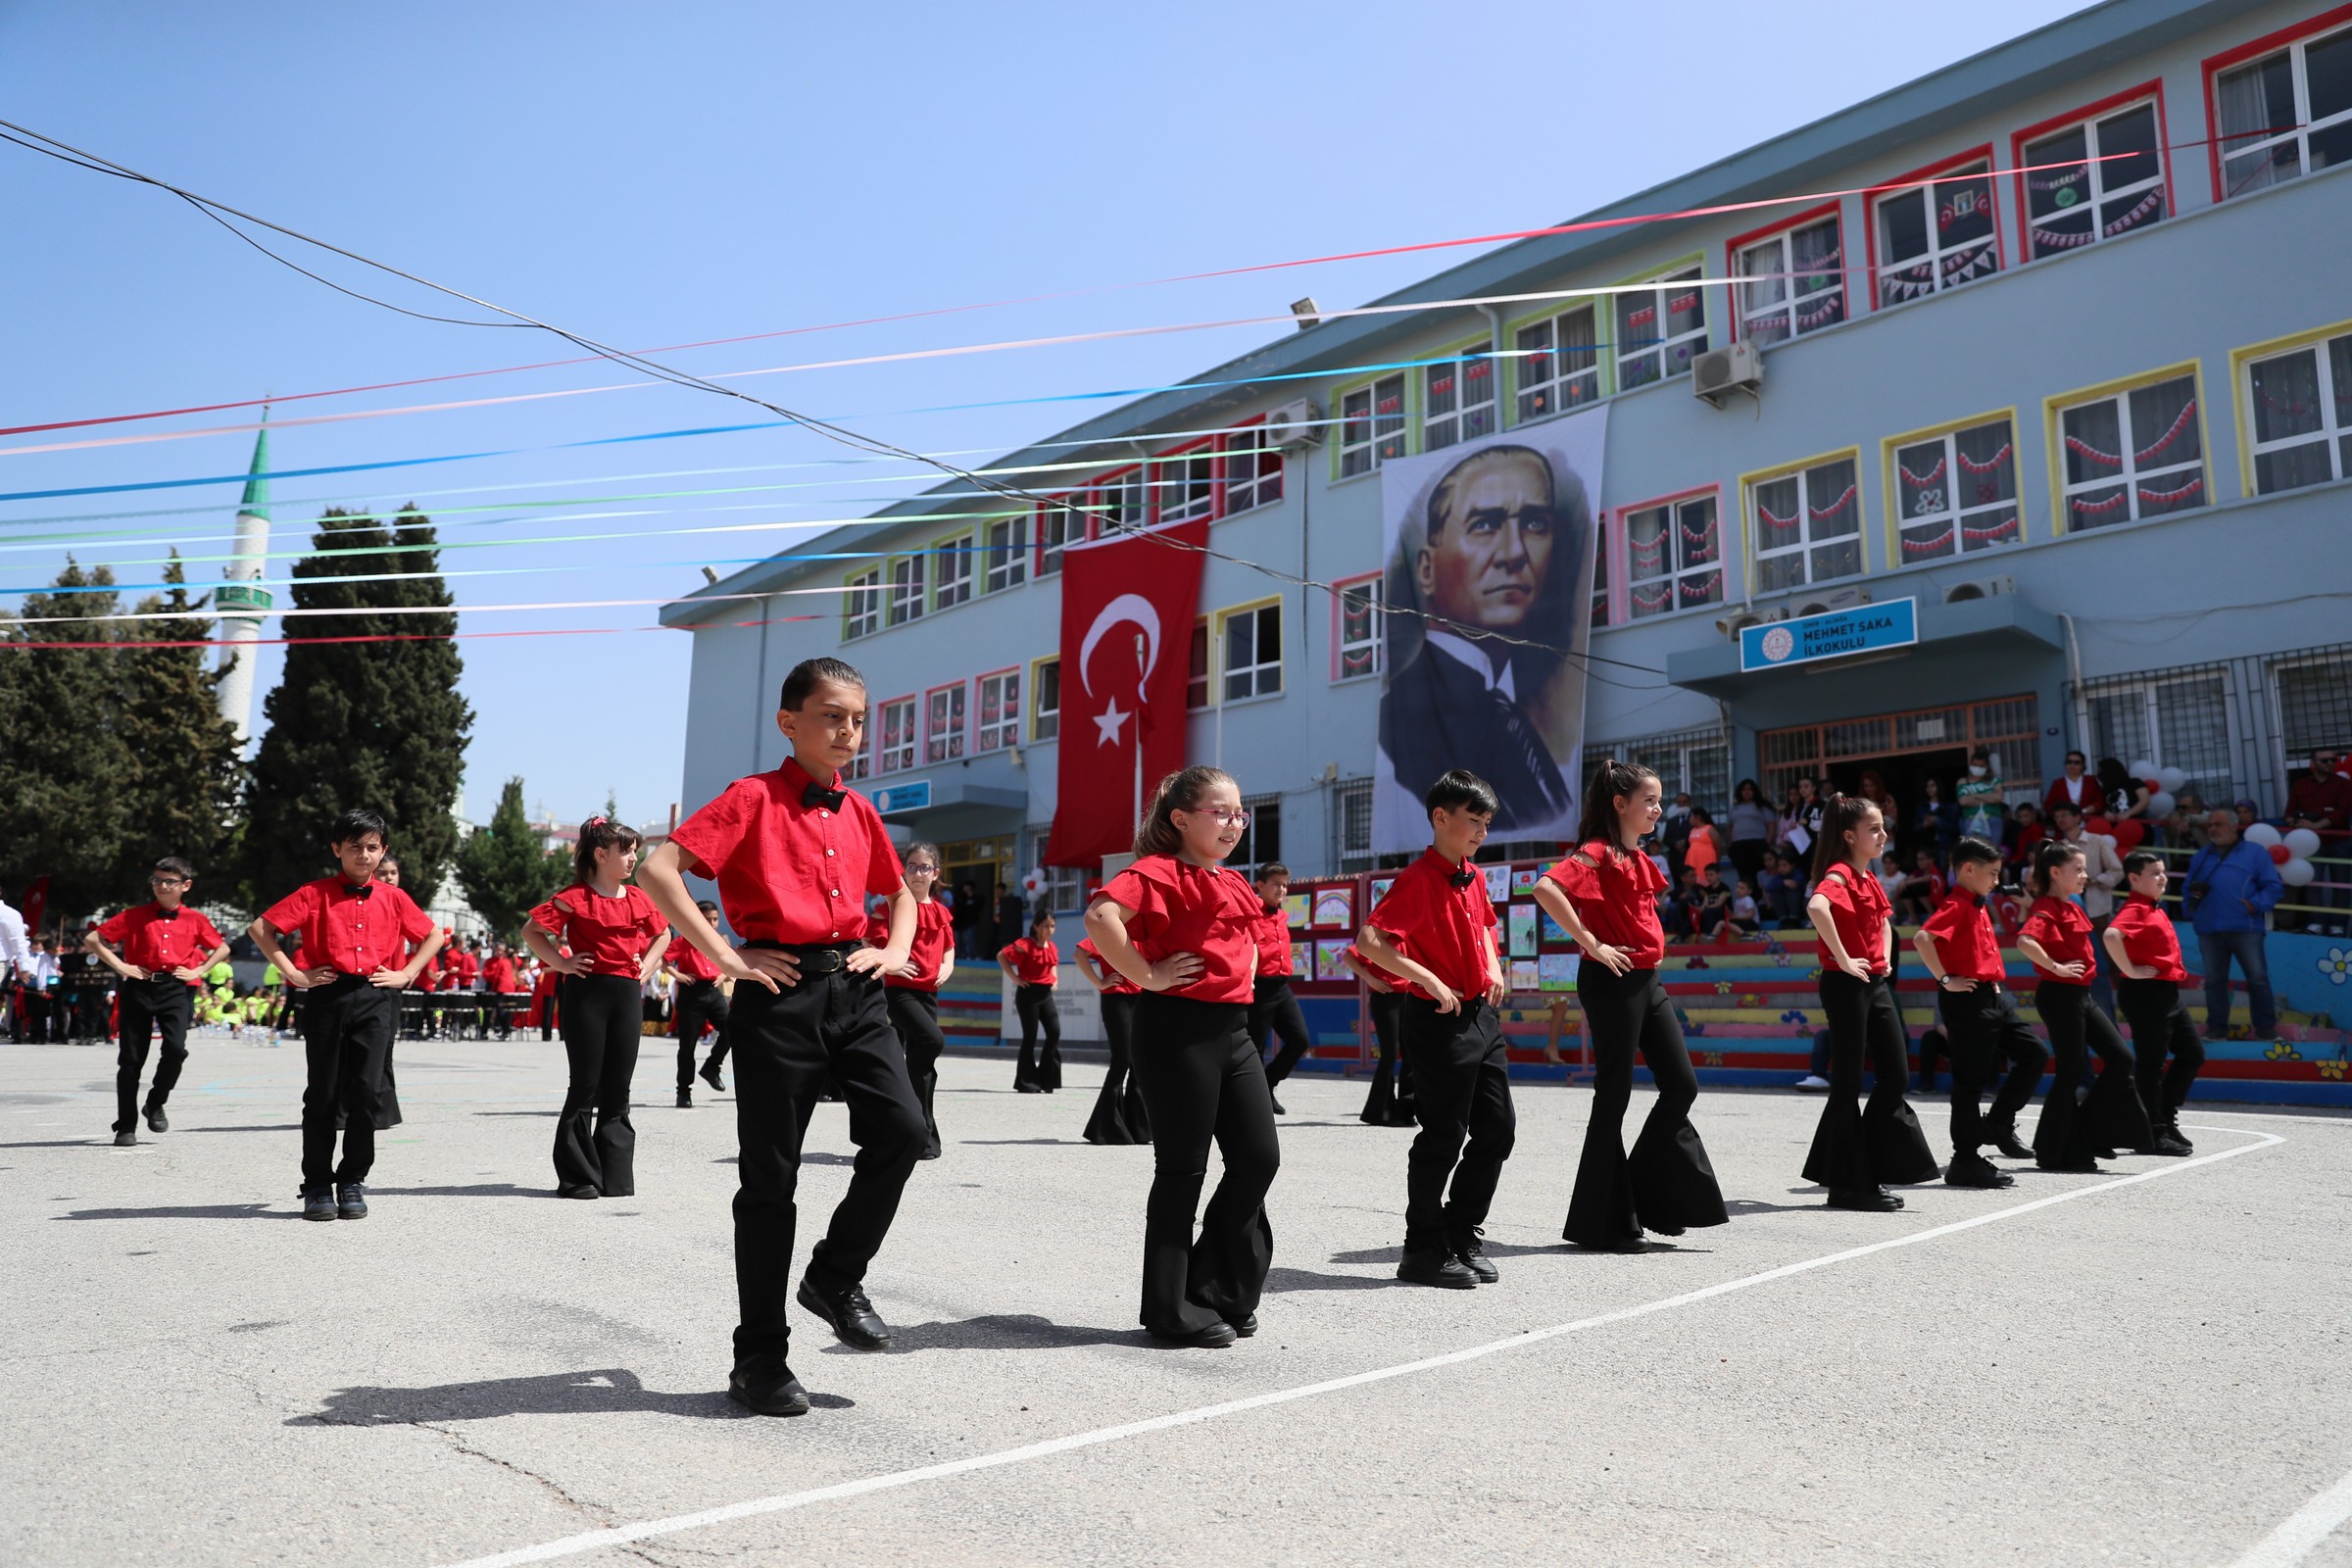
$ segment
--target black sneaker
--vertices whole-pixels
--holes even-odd
[[[2167,1123],[2155,1129],[2152,1145],[2145,1152],[2174,1157],[2185,1156],[2193,1153],[2193,1146],[2180,1131],[2177,1124]]]
[[[1498,1281],[1498,1269],[1483,1252],[1483,1229],[1472,1227],[1449,1237],[1448,1247],[1452,1256],[1473,1274],[1480,1284],[1491,1284]]]
[[[879,1350],[888,1349],[893,1336],[887,1325],[878,1315],[859,1285],[829,1293],[819,1291],[812,1280],[805,1274],[795,1298],[802,1305],[826,1320],[842,1343],[860,1349]]]
[[[811,1405],[806,1392],[781,1357],[756,1356],[739,1363],[731,1372],[726,1396],[757,1414],[779,1417],[807,1415]]]
[[[1401,1257],[1396,1272],[1397,1279],[1410,1283],[1446,1289],[1475,1289],[1479,1278],[1452,1253],[1435,1250],[1419,1251],[1408,1249]]]
[[[301,1192],[304,1219],[316,1221],[332,1221],[337,1217],[333,1190],[328,1187],[304,1188]]]
[[[694,1102],[691,1089],[682,1088],[676,1092],[676,1108],[693,1108]]]
[[[337,1183],[335,1191],[337,1217],[351,1220],[363,1219],[368,1216],[367,1189],[363,1182]]]
[[[153,1132],[160,1134],[169,1131],[169,1121],[162,1104],[148,1106],[144,1113],[147,1124]]]
[[[137,1147],[138,1141],[133,1132],[127,1129],[116,1132],[113,1142],[115,1147],[121,1148]]]
[[[713,1092],[724,1092],[726,1086],[719,1072],[717,1063],[714,1059],[706,1063],[699,1071],[699,1076],[710,1085]]]

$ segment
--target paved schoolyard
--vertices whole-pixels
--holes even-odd
[[[1148,1151],[1078,1143],[1099,1069],[1079,1065],[1058,1097],[1014,1097],[1003,1063],[950,1058],[939,1102],[947,1157],[920,1167],[869,1288],[900,1336],[890,1354],[851,1353],[799,1313],[794,1363],[818,1407],[799,1421],[753,1419],[726,1402],[732,1097],[670,1109],[666,1051],[650,1049],[639,1075],[639,1199],[583,1203],[553,1199],[547,1152],[563,1058],[550,1045],[403,1044],[405,1125],[382,1138],[371,1218],[326,1226],[294,1218],[300,1049],[204,1037],[172,1106],[174,1130],[132,1151],[109,1148],[112,1053],[65,1046],[0,1049],[0,1563],[413,1563],[535,1560],[812,1564],[1498,1560],[1561,1563],[2231,1564],[2351,1470],[2352,1120],[2192,1106],[2196,1161],[2125,1158],[2104,1178],[2023,1174],[2007,1193],[1917,1189],[1899,1216],[1831,1214],[1795,1176],[1819,1102],[1769,1092],[1707,1094],[1696,1111],[1737,1218],[1646,1257],[1575,1255],[1556,1243],[1590,1094],[1529,1086],[1490,1237],[1503,1282],[1466,1295],[1396,1285],[1405,1135],[1357,1123],[1360,1084],[1294,1081],[1272,1204],[1278,1253],[1259,1337],[1224,1351],[1155,1349],[1132,1326]],[[822,1217],[846,1178],[846,1115],[827,1105],[813,1126],[804,1214]],[[2254,1561],[2352,1563],[2328,1503]]]

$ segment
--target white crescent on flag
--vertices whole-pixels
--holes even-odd
[[[1079,670],[1082,688],[1091,697],[1091,683],[1088,672],[1092,653],[1111,627],[1123,621],[1134,621],[1142,627],[1147,639],[1147,653],[1142,675],[1146,682],[1156,664],[1161,633],[1158,614],[1148,598],[1128,592],[1112,598],[1098,614],[1082,641]]]

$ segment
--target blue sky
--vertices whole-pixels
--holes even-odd
[[[1921,8],[1817,3],[1800,17],[1705,0],[1675,8],[1498,4],[1446,17],[1406,4],[788,8],[762,5],[82,5],[0,3],[0,115],[214,197],[609,342],[640,349],[1557,221],[1873,95],[2078,9],[2039,0]],[[334,294],[266,260],[172,198],[1,146],[0,424],[15,425],[561,359],[544,334],[418,322]],[[298,549],[327,500],[394,506],[415,496],[469,547],[444,554],[460,606],[673,596],[799,535],[676,533],[688,527],[845,516],[922,487],[895,466],[782,467],[845,456],[808,433],[760,431],[276,481],[274,550]],[[483,815],[505,777],[522,775],[530,803],[576,819],[613,793],[629,818],[660,816],[679,793],[688,637],[651,631],[466,640],[466,693],[479,715],[467,762],[467,808]],[[917,449],[982,456],[1042,436],[1103,404],[1032,404],[939,415],[906,411],[1162,383],[1205,368],[1269,334],[1248,326],[776,375],[751,383],[770,397]],[[1467,251],[1153,287],[686,352],[673,359],[699,373],[1279,312],[1299,294],[1349,305],[1408,282]],[[742,420],[746,406],[677,388],[657,388],[278,429],[272,454],[280,469],[525,448]],[[0,590],[49,581],[65,548],[24,535],[90,531],[74,553],[145,582],[167,547],[216,555],[238,493],[232,485],[1,506]],[[0,492],[242,472],[250,433],[0,457]],[[280,417],[602,385],[630,377],[591,365],[281,407]],[[801,480],[808,489],[600,508],[641,514],[560,521],[518,515],[506,502]],[[467,614],[465,631],[651,626],[654,607]],[[0,440],[0,448],[242,422],[220,415]],[[27,518],[174,507],[196,513],[65,524]],[[413,289],[399,302],[458,315]],[[383,286],[338,265],[338,282]]]

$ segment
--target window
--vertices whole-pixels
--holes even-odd
[[[1688,370],[1691,357],[1706,346],[1706,319],[1698,268],[1691,267],[1655,281],[1657,285],[1615,294],[1615,347],[1618,389],[1631,390]]]
[[[870,776],[874,750],[872,737],[869,731],[849,765],[843,770],[845,779],[853,781],[865,779]]]
[[[2155,760],[2159,767],[2176,766],[2191,775],[2187,787],[2210,804],[2230,802],[2236,795],[2230,767],[2230,727],[2225,673],[2215,668],[2142,679],[2093,689],[2082,698],[2087,726],[2083,749],[2090,757]]]
[[[2278,713],[2278,736],[2288,766],[2304,766],[2317,749],[2341,745],[2352,732],[2352,660],[2339,652],[2274,664],[2272,671]]]
[[[1519,329],[1514,338],[1518,358],[1516,418],[1523,422],[1595,401],[1600,395],[1595,309],[1588,304],[1532,326]]]
[[[1670,611],[1724,602],[1723,558],[1715,495],[1709,494],[1634,510],[1624,514],[1629,611],[1636,620]]]
[[[2078,532],[2100,525],[2192,510],[2205,504],[2205,484],[2194,374],[2186,374],[2062,409],[2060,416],[2064,452],[2064,505],[2061,515],[2067,531]]]
[[[1585,750],[1589,759],[1611,754],[1651,769],[1659,776],[1662,795],[1669,805],[1679,793],[1690,793],[1694,804],[1716,816],[1718,832],[1724,831],[1723,816],[1729,809],[1732,781],[1729,744],[1720,731],[1700,730],[1610,743],[1604,747],[1588,744]]]
[[[844,640],[848,640],[871,634],[879,629],[881,613],[880,574],[878,570],[868,570],[848,578],[845,599]]]
[[[1223,701],[1236,701],[1279,693],[1282,689],[1281,605],[1277,600],[1260,606],[1226,612],[1220,616],[1223,650],[1221,664]]]
[[[1341,408],[1340,471],[1342,478],[1369,471],[1383,463],[1405,455],[1404,377],[1396,374],[1344,395]]]
[[[1840,220],[1834,209],[1827,216],[1806,218],[1776,233],[1748,242],[1734,241],[1734,272],[1741,279],[1738,287],[1740,331],[1760,344],[1770,344],[1838,323],[1845,317]]]
[[[943,610],[968,602],[972,596],[974,583],[974,558],[973,535],[966,533],[944,541],[937,549],[938,561],[934,593],[936,607]]]
[[[2247,428],[2251,431],[2255,492],[2267,494],[2352,475],[2352,332],[2284,353],[2252,361],[2246,368]]]
[[[1196,619],[1188,647],[1188,678],[1186,694],[1187,710],[1204,710],[1209,706],[1210,694],[1209,635],[1206,617]]]
[[[889,564],[889,583],[887,601],[887,621],[893,627],[918,619],[924,612],[925,558],[918,555],[897,559]]]
[[[1281,449],[1273,444],[1265,427],[1255,426],[1229,432],[1224,438],[1224,515],[1279,502],[1283,494],[1284,461]]]
[[[1237,868],[1244,866],[1253,867],[1282,860],[1282,796],[1277,794],[1243,797],[1242,805],[1250,814],[1250,819],[1227,862]]]
[[[1026,580],[1028,564],[1028,515],[992,520],[986,527],[986,570],[983,592],[996,593],[1019,586]]]
[[[2220,183],[2216,199],[2227,199],[2352,160],[2352,27],[2295,42],[2217,74],[2212,88],[2219,126]]]
[[[916,698],[909,696],[882,704],[878,721],[879,747],[874,771],[879,775],[914,766]]]
[[[1140,466],[1097,482],[1087,493],[1084,509],[1087,514],[1087,524],[1083,537],[1092,539],[1120,529],[1144,527],[1148,521],[1146,472]],[[1074,530],[1073,541],[1080,536]]]
[[[1216,457],[1213,443],[1204,443],[1181,455],[1160,460],[1155,466],[1158,521],[1181,522],[1213,516],[1216,495]]]
[[[1368,869],[1373,862],[1372,842],[1373,789],[1371,779],[1362,779],[1339,784],[1333,791],[1331,815],[1334,846],[1333,858],[1344,872]]]
[[[1071,495],[1056,498],[1040,507],[1037,521],[1038,554],[1036,575],[1041,579],[1060,571],[1063,551],[1066,544],[1086,538],[1086,520],[1084,514],[1074,509],[1083,504],[1083,496]]]
[[[1605,530],[1597,536],[1595,545],[1591,625],[1595,628],[1610,624],[1612,612],[1610,589],[1610,541]]]
[[[1872,208],[1876,248],[1875,296],[1882,305],[1923,297],[1997,271],[2000,266],[1989,154],[1970,157],[1931,181],[1877,197]]]
[[[1423,451],[1432,451],[1491,434],[1497,426],[1494,364],[1490,348],[1480,347],[1458,359],[1424,367]]]
[[[2053,134],[2023,142],[2018,153],[2019,165],[2036,171],[2024,175],[2027,198],[2027,258],[2032,260],[2062,253],[2140,228],[2166,216],[2166,195],[2158,102],[2152,97],[2099,118],[2083,120]]]
[[[1034,739],[1041,742],[1055,739],[1058,733],[1060,670],[1058,658],[1048,658],[1037,662],[1034,666],[1033,696],[1034,710],[1032,721]]]
[[[1863,570],[1860,501],[1855,458],[1846,455],[1750,485],[1758,588],[1766,592],[1858,574]]]
[[[1028,906],[1033,910],[1050,909],[1068,917],[1074,915],[1086,906],[1091,887],[1100,881],[1100,862],[1090,866],[1036,866],[1042,885]],[[1046,847],[1047,834],[1038,833],[1032,852],[1041,857]]]
[[[2018,542],[2022,534],[2012,422],[2006,416],[1938,435],[1891,442],[1894,470],[1891,479],[1901,562],[1914,563],[1946,558]]]
[[[974,745],[975,752],[984,753],[1006,749],[1018,744],[1020,739],[1020,697],[1021,673],[1017,668],[981,676],[978,682],[978,721]]]
[[[1385,590],[1384,579],[1378,574],[1340,583],[1334,596],[1333,677],[1335,681],[1376,675],[1382,671],[1385,631],[1382,611]]]
[[[961,759],[965,754],[966,683],[959,681],[952,685],[933,689],[926,693],[925,762],[933,763]]]

